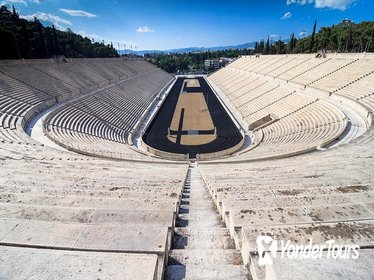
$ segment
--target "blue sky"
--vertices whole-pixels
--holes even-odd
[[[62,30],[69,28],[75,32],[97,40],[113,41],[116,48],[120,42],[120,50],[126,45],[127,49],[131,45],[133,49],[157,49],[161,50],[186,47],[208,47],[224,45],[231,45],[255,41],[270,36],[276,39],[281,38],[289,38],[290,33],[301,34],[310,34],[315,19],[317,19],[317,28],[338,23],[344,18],[352,19],[355,23],[367,20],[373,20],[374,0],[233,0],[229,1],[209,0],[191,0],[187,1],[173,0],[160,1],[154,0],[139,0],[135,1],[119,0],[0,0],[0,4],[15,5],[21,16],[30,19],[36,16],[44,22],[51,22]]]

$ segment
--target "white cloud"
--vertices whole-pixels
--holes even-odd
[[[333,9],[346,10],[352,3],[353,5],[354,0],[316,0],[315,3],[315,7],[318,8],[329,8]]]
[[[297,35],[300,37],[304,37],[308,34],[307,33],[306,31],[302,31]]]
[[[77,17],[81,17],[92,18],[97,17],[96,15],[85,11],[79,10],[72,10],[60,8],[59,10],[71,16]]]
[[[287,5],[294,4],[304,5],[309,3],[309,4],[314,2],[314,0],[287,0]]]
[[[147,26],[141,26],[137,28],[136,31],[142,33],[154,32],[154,29],[152,29]]]
[[[290,12],[286,12],[281,18],[282,20],[289,19],[292,17],[292,13]]]
[[[131,41],[115,40],[117,39],[112,40],[105,38],[95,33],[88,33],[83,30],[79,31],[76,33],[82,36],[85,37],[86,37],[92,40],[92,39],[96,42],[102,43],[100,42],[105,41],[105,44],[109,44],[112,42],[114,47],[117,49],[118,49],[118,43],[119,45],[119,49],[125,49],[125,45],[126,45],[126,49],[130,49],[131,48],[135,49],[135,45],[139,49],[138,45],[135,42]]]
[[[314,3],[314,7],[317,8],[328,8],[332,9],[345,10],[357,0],[287,0],[286,4],[288,5],[293,4],[297,4],[301,5],[310,4]]]
[[[17,4],[22,4],[27,5],[27,2],[24,0],[6,0],[2,2],[1,5]]]
[[[43,0],[5,0],[0,3],[1,6],[4,5],[22,4],[27,6],[27,2],[34,3],[40,4]]]
[[[80,36],[86,37],[92,40],[92,39],[96,42],[102,42],[104,40],[106,41],[103,37],[97,34],[93,33],[86,33],[86,32],[82,30],[83,31],[78,31],[77,34],[82,35]]]
[[[67,25],[71,26],[72,24],[71,22],[58,16],[47,13],[41,12],[37,12],[37,13],[29,15],[20,15],[20,17],[29,20],[34,20],[34,16],[35,17],[40,20],[45,21],[51,22],[59,29],[65,29]]]

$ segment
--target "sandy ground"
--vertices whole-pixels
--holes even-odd
[[[183,131],[192,130],[214,130],[214,125],[211,117],[204,97],[202,93],[189,93],[187,94],[180,94],[174,113],[170,128],[172,130],[178,131],[181,120],[183,123],[182,128]],[[196,145],[205,144],[212,141],[216,138],[213,134],[211,135],[181,135],[181,145]],[[168,137],[170,141],[176,143],[177,136],[173,135]],[[182,121],[181,118],[181,114],[184,109],[184,113]]]
[[[200,145],[209,143],[215,140],[216,138],[217,137],[213,134],[209,135],[182,135],[180,144],[183,145]],[[177,136],[175,135],[171,135],[173,136],[168,136],[168,139],[173,142],[176,143],[176,140]]]
[[[200,87],[200,83],[199,83],[198,79],[186,79],[185,82],[188,88],[189,87]]]

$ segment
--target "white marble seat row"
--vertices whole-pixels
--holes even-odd
[[[347,118],[338,108],[312,95],[300,90],[256,74],[248,74],[235,68],[240,61],[249,59],[244,57],[236,61],[231,65],[213,74],[209,78],[232,103],[246,124],[250,124],[270,114],[274,115],[279,120],[262,129],[262,137],[258,146],[246,153],[242,153],[237,159],[246,160],[291,154],[315,149],[321,145],[325,145],[339,137],[346,128]],[[278,64],[287,57],[280,58],[263,58],[265,64],[274,63]],[[254,60],[258,58],[250,58]]]
[[[315,58],[314,55],[274,55],[255,57],[244,57],[235,61],[227,67],[239,71],[245,71],[248,73],[254,73],[263,74],[270,77],[275,77],[280,79],[295,82],[304,85],[324,90],[329,92],[333,92],[341,88],[357,81],[373,72],[373,57],[367,57],[336,55],[328,54],[326,58]],[[216,77],[221,76],[217,73],[215,73]]]
[[[0,72],[5,73],[9,76],[23,83],[44,93],[53,97],[61,96],[67,94],[79,94],[78,89],[71,85],[58,79],[51,76],[40,71],[38,71],[27,65],[4,65],[0,64]]]
[[[187,171],[187,166],[183,164],[134,162],[105,160],[39,146],[26,146],[19,144],[6,142],[1,144],[0,155],[0,240],[1,260],[0,265],[2,274],[11,277],[25,277],[29,279],[46,279],[54,273],[66,272],[79,278],[92,276],[116,279],[122,279],[124,275],[132,279],[161,279],[171,241],[171,237]],[[33,269],[46,266],[42,272],[30,271],[15,259],[15,255],[19,259],[31,257]],[[113,265],[120,264],[127,266],[120,271],[110,268],[109,264]],[[51,265],[47,258],[58,258],[58,265]],[[59,266],[62,262],[70,265],[65,269]],[[144,271],[138,273],[135,268],[140,269],[144,264]],[[91,273],[85,270],[102,271],[99,273]],[[92,139],[93,146],[98,143],[97,139]],[[10,269],[13,264],[19,269]],[[69,264],[73,259],[74,265]]]
[[[322,89],[329,92],[333,92],[338,90],[341,88],[350,84],[354,84],[357,85],[360,80],[373,73],[374,70],[372,65],[373,61],[369,59],[365,60],[359,60],[345,61],[349,63],[344,67],[333,73],[327,76],[323,79],[318,80],[309,85],[316,88]]]
[[[27,86],[20,82],[4,74],[0,73],[0,95],[10,98],[14,99],[16,101],[20,101],[32,105],[36,105],[41,102],[46,101],[52,98],[51,96],[32,88]]]
[[[311,86],[315,86],[316,81],[319,81],[319,85],[323,87],[324,86],[320,84],[324,81],[323,77],[325,77],[331,73],[341,73],[337,70],[341,70],[349,65],[357,61],[353,59],[341,59],[335,58],[337,59],[324,59],[325,61],[321,63],[315,68],[311,69],[304,74],[295,77],[292,81],[305,85],[313,84]],[[308,65],[307,63],[303,65]],[[325,79],[328,80],[330,79]]]
[[[374,108],[372,89],[373,80],[372,75],[373,67],[372,58],[363,59],[357,56],[341,56],[316,59],[310,56],[246,57],[239,59],[226,68],[215,73],[209,78],[222,95],[226,95],[240,114],[244,117],[244,107],[250,108],[246,113],[248,117],[262,112],[280,114],[281,119],[254,133],[257,146],[234,157],[207,163],[201,163],[199,167],[217,207],[230,230],[231,235],[240,249],[244,260],[250,262],[251,272],[254,277],[266,278],[293,279],[290,269],[303,276],[327,275],[333,278],[332,272],[364,279],[369,275],[371,270],[368,261],[373,254],[372,250],[361,249],[359,261],[349,260],[345,263],[310,262],[297,260],[294,264],[276,259],[273,266],[264,270],[258,267],[258,251],[256,240],[259,235],[269,235],[278,241],[289,240],[299,245],[307,245],[312,239],[314,244],[323,244],[331,238],[340,244],[354,244],[369,248],[373,246],[374,217],[373,198],[373,129],[368,118],[365,134],[357,132],[360,136],[352,141],[327,151],[317,151],[300,155],[296,151],[310,151],[341,135],[349,120],[350,126],[360,129],[361,123],[357,122],[355,115],[367,118],[368,111],[358,103],[364,104],[368,109]],[[260,92],[251,99],[251,91],[245,92],[240,88],[230,85],[230,81],[238,78],[242,76],[240,84],[244,88],[243,81],[247,79],[249,84],[261,85],[260,79],[268,84],[273,82],[268,76],[276,77],[273,84],[280,86],[262,96]],[[312,102],[294,111],[289,109],[298,104],[290,97],[305,94]],[[321,99],[321,95],[314,97],[315,90],[303,90],[298,83],[324,91],[326,98]],[[287,93],[287,84],[277,78],[296,81],[288,88],[289,95],[277,91],[285,87]],[[345,106],[339,105],[343,99],[338,95],[350,97],[358,102],[350,102]],[[236,103],[244,99],[250,100],[249,106]],[[338,98],[329,98],[330,93]],[[289,157],[275,159],[285,155]]]
[[[148,73],[144,73],[141,77],[136,77],[117,83],[116,85],[69,103],[51,113],[45,124],[48,135],[56,142],[78,150],[96,152],[100,154],[116,153],[123,154],[124,150],[133,154],[130,149],[124,145],[119,145],[119,143],[126,144],[128,135],[133,131],[135,126],[143,114],[159,92],[167,83],[171,81],[171,76],[161,70],[156,70]],[[109,142],[114,141],[113,146]]]
[[[93,252],[57,250],[44,250],[29,248],[20,248],[5,246],[0,246],[0,250],[2,258],[0,265],[0,269],[4,278],[9,279],[28,279],[32,280],[47,279],[66,279],[67,275],[73,279],[111,279],[115,280],[119,279],[123,279],[124,275],[129,279],[140,280],[155,280],[158,263],[158,258],[156,254],[140,254],[118,253]]]
[[[252,273],[259,273],[256,258],[257,249],[256,240],[259,235],[269,235],[278,241],[289,240],[299,245],[307,245],[313,238],[313,244],[323,244],[327,241],[333,239],[339,244],[354,244],[367,248],[373,246],[372,233],[374,229],[374,210],[372,202],[374,197],[374,188],[371,171],[374,166],[371,150],[373,142],[367,142],[362,139],[325,152],[317,152],[283,159],[253,162],[200,164],[200,169],[211,194],[237,245],[241,250],[244,260],[249,260],[253,267]],[[355,262],[355,266],[360,266],[363,275],[370,270],[365,260],[360,257],[360,261]],[[309,273],[314,276],[317,270],[312,267]],[[284,272],[276,271],[280,277],[285,276]],[[335,268],[343,270],[342,265]],[[361,255],[366,250],[359,250]],[[290,264],[283,264],[288,268]],[[371,139],[369,135],[365,138]]]
[[[22,144],[40,145],[27,136],[22,131],[30,118],[42,110],[62,101],[77,97],[81,98],[82,102],[77,104],[63,112],[60,110],[54,119],[59,127],[48,126],[53,141],[76,152],[81,149],[86,154],[125,159],[153,161],[158,160],[137,152],[125,144],[129,135],[160,89],[172,79],[170,75],[143,60],[99,59],[74,59],[64,63],[58,63],[47,60],[5,61],[0,64],[0,139],[1,143]],[[62,126],[68,127],[66,131],[61,130]]]

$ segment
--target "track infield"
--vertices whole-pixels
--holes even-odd
[[[218,99],[203,77],[197,77],[192,79],[182,78],[178,78],[166,99],[149,126],[143,136],[143,141],[148,145],[158,150],[171,153],[188,154],[190,158],[195,158],[197,154],[212,153],[228,149],[237,144],[242,140],[242,135],[225,110],[223,106]]]
[[[216,136],[214,133],[214,125],[206,102],[203,93],[198,93],[180,94],[178,100],[170,127],[170,132],[167,138],[174,143],[178,143],[182,145],[197,145],[209,143],[215,140]]]

